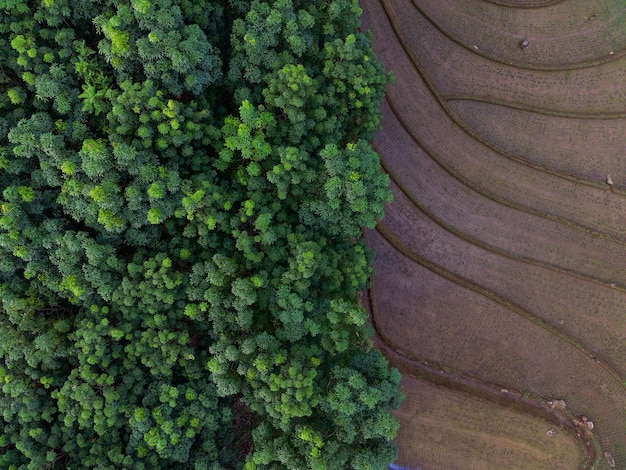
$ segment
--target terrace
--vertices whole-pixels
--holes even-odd
[[[595,0],[363,0],[363,27],[372,31],[375,52],[396,77],[383,104],[382,128],[373,142],[391,179],[395,200],[387,206],[386,219],[366,235],[377,256],[368,299],[379,347],[403,373],[407,400],[398,413],[402,423],[398,438],[400,466],[428,469],[545,468],[626,468],[626,263],[626,95],[621,82],[626,71],[626,12],[617,2]],[[567,410],[553,410],[548,403],[555,398],[565,399]],[[593,421],[593,429],[586,428],[582,416]]]

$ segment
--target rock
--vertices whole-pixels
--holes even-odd
[[[549,429],[546,433],[547,436],[551,438],[555,437],[557,433],[557,430],[553,428],[554,429]]]
[[[566,406],[566,401],[558,399],[560,400],[554,400],[550,402],[549,401],[549,405],[551,406],[551,409],[554,409],[565,410],[567,405]]]
[[[615,468],[616,464],[615,463],[614,457],[608,452],[604,452],[604,456],[606,459],[608,463],[611,468]]]
[[[581,422],[575,419],[573,421],[574,425],[578,426],[584,431],[592,431],[595,427],[593,422],[589,420],[586,416],[581,416]]]
[[[529,41],[525,39],[524,39],[519,42],[520,49],[526,49],[529,45]]]
[[[606,181],[608,185],[612,186],[613,185],[614,185],[613,181],[610,174],[608,174],[607,177]]]

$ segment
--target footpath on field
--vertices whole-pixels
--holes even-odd
[[[384,101],[382,128],[373,143],[390,178],[395,196],[378,228],[367,232],[368,242],[377,254],[368,300],[378,346],[403,373],[408,402],[399,412],[402,426],[398,441],[401,467],[460,468],[469,461],[484,468],[626,468],[626,195],[626,92],[620,82],[626,74],[626,12],[610,0],[361,0],[363,28],[372,31],[374,50],[396,78]],[[520,427],[547,430],[540,438],[534,430],[523,435],[502,427],[500,438],[491,424],[474,425],[491,405],[494,417],[513,409],[535,418]],[[449,455],[443,455],[442,436],[453,436]],[[432,407],[418,407],[420,393],[432,400]],[[447,407],[459,408],[457,420]],[[429,428],[428,435],[420,435],[418,428]],[[564,436],[557,446],[557,429]],[[460,411],[476,406],[474,413]]]

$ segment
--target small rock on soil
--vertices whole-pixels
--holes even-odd
[[[604,456],[609,464],[609,465],[611,468],[615,468],[616,464],[615,463],[614,457],[608,452],[604,452]]]
[[[550,405],[551,409],[554,409],[565,410],[567,405],[566,406],[566,402],[563,400],[554,400],[547,403]]]

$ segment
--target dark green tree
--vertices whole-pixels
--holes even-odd
[[[390,413],[398,404],[399,375],[369,343],[370,331],[357,293],[367,285],[372,259],[359,230],[376,222],[390,196],[387,179],[379,170],[378,156],[367,143],[380,122],[378,107],[388,79],[370,48],[368,35],[358,31],[360,10],[355,2],[344,0],[306,2],[234,2],[228,6],[209,0],[101,0],[0,0],[0,336],[0,411],[0,467],[5,468],[168,468],[382,468],[394,459],[397,423]],[[256,429],[237,429],[242,408]]]

